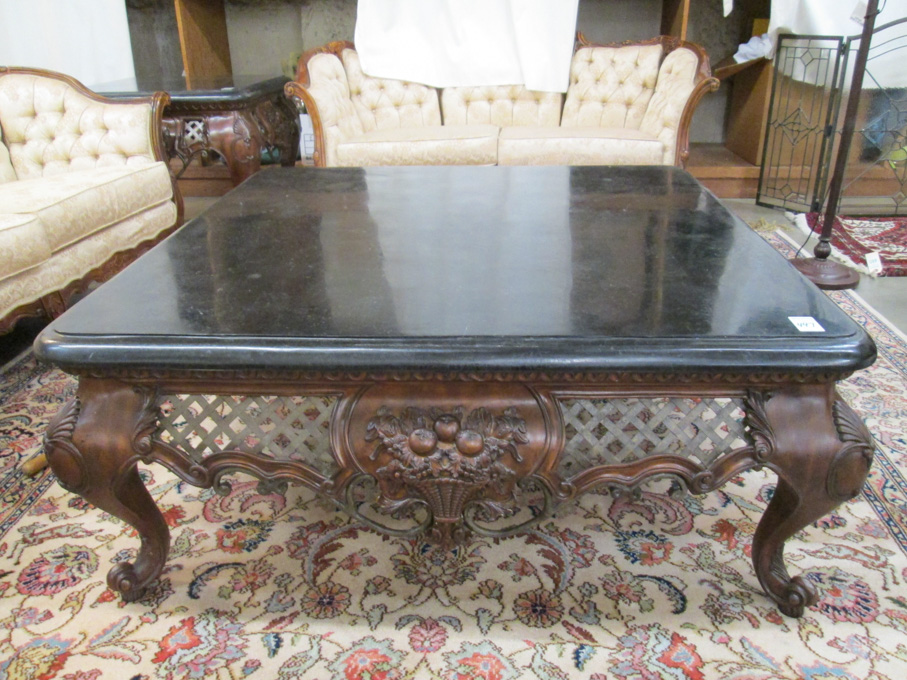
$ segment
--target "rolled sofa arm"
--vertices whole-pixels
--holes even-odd
[[[681,168],[685,167],[689,157],[690,149],[689,137],[692,118],[699,103],[706,93],[716,91],[721,83],[717,78],[712,77],[708,55],[702,47],[696,44],[684,41],[664,35],[662,38],[666,54],[665,61],[677,48],[683,48],[694,55],[696,63],[692,81],[692,86],[687,95],[682,109],[673,112],[671,123],[676,125],[676,134],[674,142],[673,164]]]
[[[315,147],[313,157],[316,167],[336,166],[336,150],[338,143],[352,136],[363,134],[364,130],[351,98],[350,88],[341,58],[344,49],[354,49],[352,43],[345,41],[335,41],[307,52],[299,58],[296,80],[285,84],[285,96],[301,100],[312,119]]]

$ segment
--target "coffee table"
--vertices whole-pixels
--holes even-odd
[[[255,175],[51,324],[35,343],[38,357],[80,377],[78,394],[51,423],[45,441],[50,464],[63,486],[134,527],[142,540],[138,558],[112,567],[107,582],[127,600],[137,599],[164,567],[169,543],[168,527],[138,476],[137,463],[160,463],[190,484],[227,491],[226,473],[249,472],[269,488],[302,483],[377,530],[451,546],[470,540],[470,534],[505,536],[521,530],[593,487],[632,490],[645,480],[667,476],[693,493],[708,493],[745,469],[767,467],[778,474],[778,485],[754,536],[752,556],[759,583],[785,614],[798,617],[817,595],[806,579],[788,574],[782,554],[788,537],[859,493],[873,458],[873,441],[861,421],[836,393],[835,382],[873,362],[876,348],[865,332],[686,172],[670,167],[421,167],[417,168],[271,169]]]
[[[278,155],[282,166],[294,166],[298,151],[300,133],[298,114],[283,92],[284,84],[290,79],[283,77],[238,75],[195,78],[191,89],[182,78],[128,79],[97,85],[94,90],[109,98],[127,98],[166,90],[171,100],[165,109],[162,123],[165,146],[169,157],[180,161],[182,166],[176,175],[180,177],[194,158],[206,160],[212,151],[223,159],[230,171],[234,187],[260,170],[262,150]]]

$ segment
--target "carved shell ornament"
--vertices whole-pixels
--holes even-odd
[[[505,461],[508,456],[518,463],[524,461],[517,447],[529,441],[525,422],[514,408],[507,408],[502,415],[494,415],[483,407],[467,412],[461,407],[448,411],[407,407],[396,417],[388,407],[381,407],[368,424],[364,440],[378,443],[369,458],[380,466],[373,472],[381,491],[375,505],[384,514],[398,513],[418,504],[428,507],[433,521],[428,538],[445,546],[461,542],[466,532],[463,521],[467,504],[477,506],[483,520],[491,520],[510,516],[516,513],[517,478]]]

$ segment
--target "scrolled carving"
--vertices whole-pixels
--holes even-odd
[[[81,402],[77,396],[64,405],[50,424],[45,434],[45,446],[61,442],[69,442],[71,441],[81,410]]]
[[[364,440],[378,443],[368,459],[377,463],[373,472],[380,492],[375,504],[380,513],[387,514],[399,513],[415,502],[424,502],[433,518],[426,538],[447,547],[466,541],[468,531],[464,524],[464,509],[469,504],[478,504],[476,508],[485,522],[516,514],[517,476],[507,463],[508,457],[519,463],[524,461],[517,447],[529,441],[525,422],[514,408],[506,408],[500,416],[480,407],[467,412],[461,407],[448,411],[407,407],[397,417],[386,407],[381,407],[368,424]]]
[[[689,484],[689,489],[692,494],[703,494],[711,491],[717,488],[715,473],[711,470],[707,469],[695,474]]]
[[[73,442],[73,436],[81,411],[81,400],[77,397],[67,402],[50,424],[46,432],[44,442],[44,450],[53,467],[54,471],[61,486],[74,493],[81,493],[89,483],[88,475],[82,454]]]
[[[745,436],[753,449],[753,457],[758,464],[764,464],[771,456],[775,449],[775,436],[768,418],[765,405],[766,401],[771,398],[771,394],[749,389],[744,402],[745,417],[744,422],[746,426]]]
[[[830,463],[826,483],[827,492],[833,498],[848,500],[858,495],[869,472],[874,456],[874,440],[860,417],[842,400],[837,399],[832,406],[833,421],[840,440],[844,444]]]
[[[331,482],[309,465],[298,461],[283,461],[264,458],[257,454],[238,450],[227,450],[218,452],[197,461],[179,447],[153,439],[152,447],[144,461],[160,463],[184,481],[195,486],[214,489],[219,495],[229,495],[232,489],[229,481],[222,478],[226,475],[238,472],[248,474],[258,479],[263,492],[284,493],[289,482],[298,483],[323,494],[332,487]]]
[[[133,449],[145,463],[149,462],[147,458],[153,449],[153,437],[156,431],[159,414],[157,390],[151,388],[141,387],[135,387],[135,392],[142,396],[142,404],[133,436]]]
[[[773,556],[769,572],[770,576],[777,585],[777,590],[767,590],[768,594],[775,600],[779,608],[785,615],[795,618],[801,617],[806,609],[817,601],[817,593],[814,587],[800,575],[790,577],[784,562],[783,553],[779,551]]]

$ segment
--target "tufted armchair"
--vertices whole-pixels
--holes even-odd
[[[34,69],[0,67],[0,252],[0,333],[10,329],[17,319],[29,315],[57,316],[74,294],[81,292],[93,281],[105,280],[175,227],[182,217],[181,199],[164,160],[161,126],[162,110],[168,99],[165,93],[132,100],[105,100],[66,75]]]
[[[315,164],[321,166],[452,164],[672,164],[683,166],[689,154],[689,125],[702,95],[717,88],[719,82],[710,75],[708,56],[699,46],[666,36],[639,43],[594,46],[578,33],[567,93],[533,92],[520,85],[489,87],[453,87],[440,90],[414,83],[372,77],[363,73],[353,44],[335,41],[301,56],[296,81],[285,85],[286,95],[302,100],[312,117],[315,136]]]

